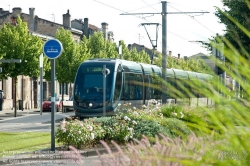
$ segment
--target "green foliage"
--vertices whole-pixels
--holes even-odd
[[[190,127],[189,129],[186,124],[181,120],[174,118],[164,118],[162,121],[163,126],[169,130],[170,134],[168,136],[173,138],[174,137],[179,137],[179,136],[183,138],[184,138],[191,133]]]
[[[9,23],[8,24],[4,24],[0,30],[0,56],[4,59],[21,59],[22,63],[2,63],[1,66],[3,70],[0,77],[5,78],[10,77],[15,78],[19,75],[23,75],[33,77],[39,77],[39,58],[42,53],[43,42],[42,39],[37,36],[32,35],[29,31],[26,22],[22,22],[22,21],[19,15],[17,19],[18,24],[15,26]],[[44,70],[48,70],[48,65],[46,60],[44,60]]]
[[[138,121],[137,122],[137,123],[134,128],[134,133],[135,131],[134,138],[135,138],[140,140],[142,137],[142,135],[144,135],[148,137],[154,137],[160,133],[162,133],[162,131],[166,132],[162,134],[170,133],[169,132],[168,130],[164,130],[159,122],[147,119],[142,119]]]
[[[173,113],[177,113],[181,112],[182,108],[181,106],[177,105],[163,105],[161,108],[161,113],[162,113],[164,117],[168,117],[168,118],[173,116]]]
[[[245,52],[250,52],[250,48],[249,43],[250,42],[249,35],[250,30],[249,25],[250,11],[249,6],[249,1],[247,0],[234,0],[226,1],[228,0],[223,0],[223,6],[226,8],[220,9],[221,8],[216,8],[216,12],[215,14],[218,18],[220,21],[220,23],[224,24],[226,29],[224,36],[230,45],[233,45],[240,53],[245,55],[245,57],[249,57],[250,56],[246,56]],[[240,26],[244,27],[247,30],[243,31],[243,30]],[[226,42],[224,44],[228,45]]]

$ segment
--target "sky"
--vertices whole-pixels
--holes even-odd
[[[1,0],[0,7],[11,12],[13,7],[21,7],[23,13],[29,14],[29,8],[35,8],[35,14],[40,18],[46,19],[61,24],[63,20],[62,15],[66,13],[68,9],[71,16],[71,20],[89,18],[89,24],[91,24],[101,28],[101,23],[105,22],[108,23],[108,31],[113,31],[115,42],[118,44],[120,40],[124,41],[126,45],[136,43],[151,49],[153,48],[150,39],[154,41],[153,45],[155,46],[158,51],[162,52],[162,17],[160,13],[162,12],[162,4],[160,0],[79,0],[74,0],[70,1],[66,0],[21,0]],[[216,35],[216,33],[223,34],[224,25],[219,23],[218,19],[215,15],[215,6],[221,8],[223,7],[220,0],[169,0],[167,3],[167,25],[167,52],[171,51],[173,56],[180,54],[181,57],[186,56],[191,56],[198,53],[203,53],[209,55],[208,51],[195,41],[202,41],[207,42],[209,38]],[[208,12],[206,13],[181,13],[183,12]],[[158,29],[156,25],[151,23],[155,23],[159,24]],[[155,13],[153,14],[141,14],[139,13]],[[132,13],[135,15],[127,15]],[[155,37],[157,33],[158,38]]]

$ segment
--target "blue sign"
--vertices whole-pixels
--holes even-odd
[[[62,45],[60,41],[56,39],[51,39],[47,41],[46,41],[44,45],[43,50],[44,54],[50,59],[54,59],[59,57],[62,53],[63,49]]]

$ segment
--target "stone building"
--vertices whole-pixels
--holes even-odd
[[[16,19],[19,15],[23,21],[27,23],[29,30],[32,35],[36,35],[43,39],[44,41],[49,38],[54,38],[58,29],[64,28],[71,31],[73,37],[76,42],[81,40],[84,35],[88,37],[101,29],[93,25],[89,24],[88,18],[85,18],[83,23],[81,19],[77,20],[71,20],[71,15],[68,9],[66,14],[62,14],[63,24],[59,24],[39,17],[35,14],[35,8],[29,8],[29,13],[27,14],[22,12],[22,8],[16,7],[11,10],[13,12],[5,11],[0,7],[0,29],[3,24],[10,22],[14,25],[16,24]],[[19,101],[19,104],[22,103],[24,109],[39,108],[40,84],[39,78],[32,78],[25,76],[18,76],[18,82],[16,92],[17,101]],[[6,80],[0,80],[0,90],[4,90],[5,97],[3,109],[13,109],[14,89],[14,82],[11,77]],[[108,40],[113,41],[113,33],[108,31],[108,24],[103,22],[101,30],[104,34],[104,37]],[[50,95],[51,89],[51,84],[45,80],[43,80],[43,97],[46,98]],[[65,90],[66,94],[65,96],[66,98],[72,95],[72,86],[66,85]],[[62,91],[62,86],[56,81],[56,86],[55,92],[60,95]]]

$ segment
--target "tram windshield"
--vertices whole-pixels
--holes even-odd
[[[94,64],[95,65],[82,65],[79,69],[76,78],[74,88],[74,99],[78,105],[79,107],[88,108],[99,108],[103,107],[103,72],[102,74],[103,67],[102,65],[98,65]],[[108,104],[110,100],[111,95],[112,79],[114,71],[114,66],[108,65],[106,66],[110,71],[109,75],[106,76],[106,103]]]

